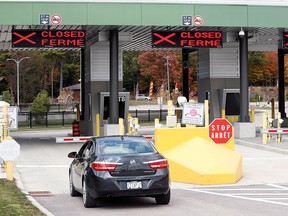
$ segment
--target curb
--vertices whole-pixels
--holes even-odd
[[[41,205],[31,196],[29,194],[25,189],[19,173],[16,167],[14,166],[13,165],[14,173],[14,179],[16,180],[16,184],[17,186],[25,195],[29,201],[43,213],[47,215],[48,216],[54,216],[54,215]]]
[[[239,139],[235,139],[235,144],[242,145],[247,147],[256,148],[256,149],[268,151],[282,154],[287,155],[288,155],[288,150],[286,149],[280,148],[269,146],[266,144],[260,144],[247,141],[244,141]]]

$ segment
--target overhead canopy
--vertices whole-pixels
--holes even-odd
[[[133,0],[110,0],[106,1],[94,0],[86,1],[31,0],[29,1],[17,0],[4,1],[0,0],[0,50],[11,50],[11,34],[12,28],[19,29],[85,29],[87,33],[87,42],[95,39],[101,32],[113,29],[117,29],[121,32],[132,32],[132,41],[125,45],[124,49],[143,50],[148,50],[152,49],[151,40],[151,30],[205,30],[222,31],[225,36],[224,42],[237,43],[238,32],[242,27],[244,31],[249,31],[249,50],[262,51],[276,51],[278,48],[278,42],[282,37],[282,33],[287,26],[288,14],[288,1],[280,0],[228,0],[178,0]],[[61,22],[57,25],[40,25],[40,15],[45,14],[61,16]],[[183,16],[195,16],[200,15],[203,19],[203,26],[183,26],[182,19]]]

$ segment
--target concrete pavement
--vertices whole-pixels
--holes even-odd
[[[69,194],[68,181],[68,169],[71,159],[67,158],[67,153],[79,149],[81,144],[75,143],[55,144],[55,137],[67,136],[72,130],[52,130],[50,131],[20,132],[12,132],[11,136],[17,140],[21,141],[21,153],[15,162],[16,177],[21,189],[28,194],[28,192],[47,191],[53,194]],[[283,136],[282,143],[277,143],[275,137],[267,144],[263,146],[261,137],[258,133],[256,138],[239,139],[235,139],[235,150],[243,155],[243,177],[235,184],[229,186],[255,185],[258,184],[271,184],[288,183],[288,172],[286,172],[288,165],[288,137]],[[176,182],[172,182],[171,189],[200,188],[204,186]],[[53,215],[46,210],[45,206],[41,206],[32,196],[28,196],[32,202],[48,215]],[[153,127],[141,127],[139,132],[143,134],[149,134],[153,133]],[[213,187],[216,185],[211,185],[208,187]],[[258,123],[257,127],[261,126]],[[259,115],[257,118],[260,119]]]

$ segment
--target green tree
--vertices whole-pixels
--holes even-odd
[[[50,97],[49,99],[48,92],[44,90],[42,91],[41,91],[33,101],[33,102],[29,110],[32,114],[33,112],[33,118],[36,124],[40,124],[44,121],[45,117],[45,113],[49,111]]]
[[[8,103],[13,106],[14,104],[14,100],[11,96],[10,92],[8,91],[3,91],[2,94],[2,100]]]
[[[128,91],[135,91],[136,86],[139,81],[144,79],[141,75],[139,71],[139,66],[137,62],[139,55],[143,52],[137,51],[126,51],[124,52],[123,53],[123,87]]]
[[[263,84],[265,81],[265,77],[266,77],[264,72],[266,71],[266,63],[267,65],[266,58],[266,53],[264,52],[260,52],[250,51],[252,52],[248,52],[249,71],[248,78],[251,86],[252,85],[263,85]]]

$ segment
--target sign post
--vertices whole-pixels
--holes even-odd
[[[218,118],[219,119],[215,119],[209,126],[209,138],[215,142],[215,144],[225,144],[232,138],[233,134],[233,127],[230,122],[226,119],[222,119]]]

